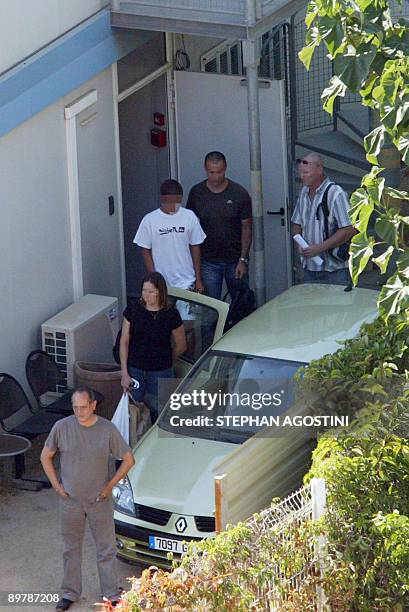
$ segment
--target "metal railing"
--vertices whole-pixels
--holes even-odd
[[[224,23],[241,24],[245,25],[252,22],[252,17],[256,14],[255,9],[256,3],[252,0],[124,0],[113,0],[111,4],[112,10],[117,11],[135,11],[141,14],[148,15],[153,15],[160,14],[164,17],[170,17],[210,21],[214,23]]]
[[[286,6],[286,1],[270,0],[111,0],[111,9],[115,12],[127,12],[139,15],[169,19],[204,22],[212,24],[237,25],[250,27],[259,23],[264,19],[269,17]]]
[[[305,543],[300,547],[299,531],[306,522],[319,519],[325,512],[326,501],[325,480],[314,478],[309,485],[302,487],[279,503],[270,507],[246,522],[252,531],[252,540],[257,551],[257,541],[263,541],[267,534],[274,533],[274,541],[276,550],[283,551],[283,557],[278,553],[269,566],[269,578],[263,587],[264,592],[268,594],[269,610],[279,610],[282,605],[294,591],[300,592],[311,583],[311,577],[322,571],[321,552],[325,544],[324,540],[311,540]],[[324,594],[320,588],[314,587],[309,593],[309,603],[313,605],[315,610],[322,610],[325,598]],[[298,557],[298,567],[296,572],[292,574],[288,571],[288,556],[292,558]]]

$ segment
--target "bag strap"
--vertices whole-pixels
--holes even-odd
[[[328,221],[329,215],[328,198],[328,194],[329,190],[334,183],[332,181],[326,188],[322,197],[321,201],[317,207],[316,214],[316,219],[319,220],[319,209],[322,208],[324,221],[324,240],[327,240],[329,236],[329,226]]]
[[[227,291],[222,299],[222,301],[226,302],[226,299],[229,294],[231,298],[231,295],[229,291]],[[244,282],[242,278],[236,280],[239,280],[239,288],[241,288]]]

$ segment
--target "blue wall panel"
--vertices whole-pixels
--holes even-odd
[[[4,74],[0,78],[0,137],[73,90],[133,50],[152,35],[148,32],[126,31],[112,30],[110,23],[110,11],[105,9]]]

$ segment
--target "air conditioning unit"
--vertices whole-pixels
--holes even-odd
[[[68,388],[74,386],[74,362],[79,361],[113,363],[112,349],[119,329],[118,314],[118,300],[111,297],[87,294],[77,302],[72,304],[42,324],[42,347],[58,364],[63,374],[66,387],[62,386],[55,391],[64,392]]]

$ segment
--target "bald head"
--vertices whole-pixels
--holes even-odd
[[[318,166],[324,167],[323,166],[323,161],[320,155],[314,152],[309,154],[303,159],[313,162]]]

